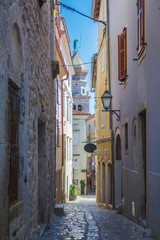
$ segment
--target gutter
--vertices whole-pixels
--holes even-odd
[[[67,73],[67,77],[63,79],[61,79],[61,111],[62,117],[61,115],[62,123],[62,167],[64,164],[64,142],[63,139],[64,141],[63,137],[64,133],[63,118],[63,81],[68,80],[69,74],[70,73]]]

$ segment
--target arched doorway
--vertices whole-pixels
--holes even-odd
[[[121,152],[121,140],[119,132],[116,137],[116,153],[115,170],[115,203],[116,207],[117,207],[121,205],[122,193],[122,169]]]
[[[102,202],[105,203],[106,203],[106,189],[105,185],[106,181],[105,166],[105,164],[103,161],[102,166]]]
[[[112,204],[112,167],[111,163],[109,163],[107,169],[107,173],[108,179],[107,184],[108,182],[107,187],[108,185],[107,190],[107,202],[108,204]]]

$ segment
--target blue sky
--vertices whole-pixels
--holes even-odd
[[[97,53],[98,43],[98,24],[96,23],[92,20],[84,17],[75,12],[68,10],[67,9],[62,7],[61,10],[61,15],[65,18],[68,31],[70,40],[70,42],[71,54],[73,51],[73,43],[74,39],[78,39],[77,48],[78,46],[78,53],[79,57],[83,60],[84,63],[91,62],[91,58],[95,52],[96,53]],[[92,0],[61,0],[61,3],[65,4],[70,7],[89,16],[91,16],[91,14]],[[87,76],[86,79],[88,83],[87,85],[87,89],[89,92],[90,88],[90,76],[91,64],[87,64],[86,67],[87,65],[89,71]],[[93,115],[94,111],[94,94],[90,93],[91,98],[90,105],[90,111]]]

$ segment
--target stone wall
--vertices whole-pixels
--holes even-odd
[[[54,202],[55,192],[55,123],[54,74],[51,70],[51,63],[54,59],[54,32],[49,31],[54,29],[51,24],[54,23],[52,1],[47,1],[40,9],[39,2],[35,0],[27,1],[23,0],[19,1],[12,1],[8,0],[0,3],[0,87],[0,107],[1,111],[0,122],[0,196],[0,229],[0,239],[32,239],[34,232],[41,223],[47,223],[52,211]],[[18,185],[18,199],[14,204],[9,205],[8,189],[9,179],[9,149],[8,120],[9,116],[8,109],[8,83],[10,79],[19,90],[20,100],[19,142],[19,162]],[[40,210],[43,205],[43,212],[40,218]],[[43,156],[39,148],[44,147]],[[41,137],[41,128],[43,125],[43,137]],[[43,166],[39,163],[46,161]],[[45,175],[41,176],[44,169]],[[42,199],[43,193],[45,201]]]

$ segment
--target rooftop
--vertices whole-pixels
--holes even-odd
[[[73,115],[91,115],[91,113],[86,112],[82,111],[74,110],[73,108]]]

